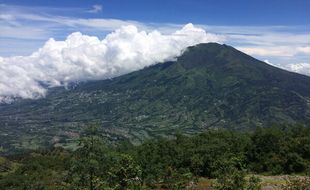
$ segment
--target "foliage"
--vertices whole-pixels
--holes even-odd
[[[252,175],[254,176],[252,176],[249,178],[246,190],[260,190],[262,189],[261,182],[260,178],[256,176]]]
[[[310,190],[310,178],[308,177],[298,177],[300,178],[294,177],[289,177],[286,182],[287,183],[283,186],[283,190]]]
[[[204,133],[193,136],[176,135],[175,139],[168,139],[160,138],[147,141],[140,145],[134,146],[126,142],[113,145],[105,143],[105,138],[101,136],[96,126],[87,129],[81,138],[79,148],[73,152],[60,148],[54,148],[46,150],[38,150],[30,153],[0,158],[0,186],[6,189],[87,189],[95,190],[100,189],[120,190],[125,189],[146,189],[151,188],[174,189],[183,189],[193,186],[199,177],[217,179],[214,188],[223,190],[228,189],[261,190],[260,181],[256,176],[246,177],[247,173],[268,174],[308,174],[310,164],[310,128],[299,126],[286,126],[266,128],[259,128],[252,132],[241,132],[226,130],[209,130]],[[308,178],[289,179],[286,188],[296,188],[302,184],[308,184],[308,179]]]
[[[251,145],[248,149],[247,153],[247,157],[250,169],[258,173],[265,172],[273,174],[294,173],[305,172],[309,165],[309,159],[310,149],[306,147],[310,146],[310,132],[309,128],[305,128],[298,125],[294,127],[275,127],[264,129],[258,128],[251,136]]]
[[[193,180],[193,174],[188,171],[180,170],[178,171],[170,167],[168,167],[163,177],[162,187],[166,189],[176,190],[185,189],[185,187],[189,185],[190,181]]]
[[[142,184],[141,174],[142,172],[139,166],[135,162],[131,156],[126,154],[121,154],[117,159],[115,164],[111,167],[108,174],[109,174],[109,180],[108,180],[113,189],[141,189],[143,185]]]
[[[68,167],[69,163],[69,153],[62,149],[57,148],[47,151],[41,151],[39,150],[30,154],[21,155],[14,157],[9,158],[16,168],[12,169],[11,171],[7,171],[5,175],[0,177],[0,187],[7,189],[27,189],[31,190],[48,189],[62,189],[66,182],[64,180],[67,176]]]
[[[229,170],[225,171],[217,178],[217,182],[214,185],[214,189],[217,190],[241,190],[245,189],[246,183],[245,177],[245,173],[236,169],[230,168]]]
[[[231,167],[224,170],[223,170],[221,174],[217,179],[217,180],[213,186],[214,190],[261,190],[261,183],[260,185],[261,180],[258,177],[252,176],[247,180],[245,176],[247,174],[243,171],[238,170],[235,168]]]
[[[71,161],[70,176],[73,186],[73,188],[78,187],[82,187],[84,188],[89,187],[90,190],[98,189],[102,186],[101,182],[104,178],[104,173],[107,169],[107,161],[106,156],[104,150],[105,147],[99,135],[97,126],[95,125],[89,127],[85,132],[85,136],[81,138],[80,143],[80,148],[76,150]]]

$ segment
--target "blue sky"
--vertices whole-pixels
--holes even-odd
[[[212,25],[305,25],[309,24],[310,13],[309,9],[310,5],[310,1],[306,0],[272,0],[268,1],[260,0],[193,0],[159,0],[155,1],[147,0],[108,0],[104,1],[92,0],[65,0],[61,1],[49,0],[25,0],[19,1],[13,0],[1,1],[4,4],[20,6],[37,6],[51,8],[57,8],[70,9],[75,8],[86,9],[95,5],[102,5],[103,10],[96,15],[92,15],[68,11],[68,12],[63,11],[62,13],[67,15],[88,18],[95,17],[113,18],[135,20],[142,22],[173,23],[185,23],[189,22]]]
[[[13,0],[5,1],[1,0],[1,4],[30,7],[50,8],[59,9],[59,13],[69,16],[89,18],[98,18],[96,17],[136,20],[141,22],[176,23],[180,24],[189,22],[212,25],[305,25],[309,24],[310,13],[309,9],[310,5],[310,1],[306,0],[274,0],[270,1],[266,0],[205,0],[160,0],[156,1],[146,0],[132,0],[128,1],[120,0],[108,0],[104,1],[92,0],[65,0],[61,1],[49,0],[27,0],[19,1]],[[95,15],[88,14],[76,11],[64,11],[76,8],[81,10],[85,9],[89,9],[94,5],[101,5],[103,9]]]
[[[307,66],[299,66],[304,73],[309,73],[310,53],[310,0],[272,0],[268,1],[258,0],[187,0],[158,0],[154,1],[140,0],[108,0],[104,1],[94,0],[81,1],[77,0],[64,0],[60,1],[50,0],[25,0],[21,1],[11,0],[0,0],[0,56],[4,57],[22,55],[28,55],[40,48],[50,37],[59,40],[64,40],[70,33],[78,31],[84,34],[97,36],[101,39],[110,32],[124,25],[133,24],[142,30],[151,31],[155,29],[163,33],[169,33],[178,29],[187,23],[192,23],[196,26],[200,27],[211,33],[225,36],[225,42],[259,59],[268,61],[272,64],[285,68],[294,68],[299,63]]]

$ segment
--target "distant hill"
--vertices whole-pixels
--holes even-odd
[[[209,128],[252,129],[257,126],[267,127],[275,123],[302,123],[306,125],[310,123],[310,77],[286,71],[272,66],[251,57],[229,46],[212,43],[208,43],[190,47],[175,61],[162,63],[109,80],[95,81],[79,84],[69,89],[59,88],[50,89],[47,97],[37,100],[18,100],[12,104],[0,106],[0,141],[4,151],[15,149],[35,148],[39,145],[46,145],[53,144],[71,146],[71,139],[78,135],[80,129],[89,122],[98,121],[102,124],[103,131],[111,140],[128,139],[134,142],[140,142],[146,138],[172,135],[178,131],[190,134],[201,132]]]

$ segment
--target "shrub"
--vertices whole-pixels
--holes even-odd
[[[283,190],[310,190],[310,177],[290,177],[286,180],[286,184],[283,186]]]
[[[226,171],[223,171],[222,175],[219,176],[217,180],[213,186],[214,190],[238,190],[245,189],[246,183],[245,177],[245,173],[234,168],[232,168]]]

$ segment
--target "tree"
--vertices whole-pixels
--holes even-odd
[[[107,161],[105,155],[103,139],[100,135],[98,124],[93,124],[85,130],[83,137],[80,140],[79,147],[75,152],[72,159],[72,166],[70,171],[71,175],[71,181],[72,187],[77,187],[84,188],[88,187],[90,190],[94,190],[100,188],[105,185],[105,173],[107,173],[108,165],[106,162]]]
[[[109,185],[114,189],[122,190],[129,189],[142,189],[142,177],[141,179],[142,172],[140,167],[129,154],[120,154],[120,155],[115,157],[116,158],[115,162],[110,169],[108,173],[109,174],[108,179],[109,177]]]

